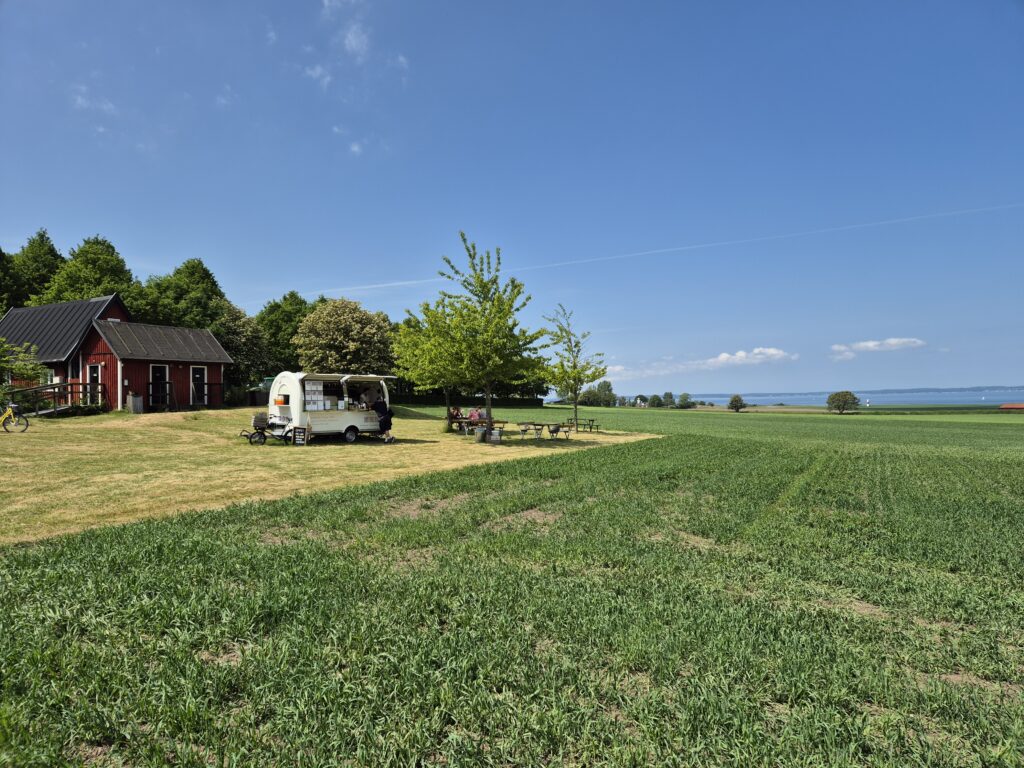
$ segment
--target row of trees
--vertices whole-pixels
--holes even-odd
[[[696,400],[688,393],[682,393],[677,397],[670,390],[661,395],[653,394],[649,397],[645,395],[639,395],[634,402],[634,405],[638,402],[642,403],[648,407],[659,408],[667,408],[690,409],[700,406],[713,406],[714,403],[701,400]]]
[[[354,363],[370,371],[390,367],[390,323],[383,313],[368,313],[353,301],[330,301],[323,297],[310,302],[294,291],[268,303],[253,317],[228,300],[212,271],[199,259],[188,259],[168,274],[152,276],[144,281],[137,279],[113,244],[101,236],[88,237],[65,257],[57,249],[45,229],[41,229],[15,254],[0,253],[0,314],[13,307],[30,306],[85,299],[118,292],[136,322],[210,329],[237,363],[226,371],[228,385],[247,386],[274,371],[296,369],[349,363],[354,351],[360,353]],[[364,340],[352,351],[352,338]]]
[[[560,305],[547,320],[551,327],[531,331],[522,327],[517,317],[531,300],[520,280],[502,280],[500,251],[480,253],[460,232],[468,263],[462,268],[445,256],[443,273],[451,288],[396,325],[382,312],[370,312],[354,301],[321,297],[310,302],[293,290],[268,303],[252,317],[228,300],[214,275],[200,259],[188,259],[170,273],[138,280],[110,241],[100,236],[89,237],[63,257],[44,229],[40,229],[17,254],[0,254],[0,314],[11,307],[42,305],[119,293],[136,322],[210,329],[237,363],[226,371],[228,385],[246,386],[281,370],[349,370],[399,373],[421,390],[441,390],[450,396],[483,394],[489,408],[492,397],[518,394],[541,395],[551,384],[576,405],[585,386],[606,374],[600,355],[587,355],[584,346],[590,334],[575,331],[572,312]],[[550,346],[556,351],[551,361],[540,352]]]

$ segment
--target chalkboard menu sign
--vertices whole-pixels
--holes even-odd
[[[295,427],[292,432],[293,444],[297,446],[305,446],[307,443],[307,429],[303,427]]]

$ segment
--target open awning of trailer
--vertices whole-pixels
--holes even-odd
[[[333,382],[374,382],[389,379],[396,379],[396,376],[388,375],[358,374],[328,374],[299,372],[294,375],[300,380],[326,381]]]

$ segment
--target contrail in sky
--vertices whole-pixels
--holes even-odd
[[[509,268],[508,272],[513,273],[604,262],[671,253],[800,238],[816,235],[887,226],[905,223],[991,212],[1024,208],[1024,202],[996,206],[966,209],[822,228],[755,237],[707,242],[636,252]],[[411,286],[444,281],[441,277],[427,278],[393,282],[348,286],[303,294],[309,296],[327,292],[332,293]]]

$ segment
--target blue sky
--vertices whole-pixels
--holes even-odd
[[[207,261],[233,300],[251,313],[287,290],[354,298],[395,318],[436,294],[441,254],[458,257],[460,228],[482,247],[502,247],[506,268],[523,279],[534,298],[527,318],[535,324],[562,301],[608,357],[617,391],[762,391],[1024,383],[1021,310],[1024,272],[1024,3],[1005,0],[874,2],[547,2],[495,3],[352,0],[241,3],[0,1],[0,175],[0,246],[15,251],[36,228],[46,226],[63,252],[94,232],[112,239],[138,276],[166,272],[190,256]]]

